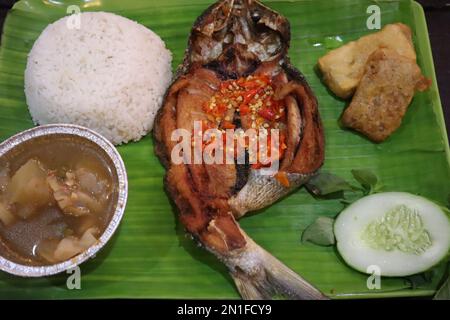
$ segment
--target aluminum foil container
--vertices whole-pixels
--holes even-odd
[[[30,143],[34,139],[49,137],[53,135],[61,135],[77,139],[81,142],[85,142],[99,150],[99,154],[103,156],[111,165],[110,169],[113,173],[117,187],[117,203],[113,214],[110,221],[98,242],[80,254],[66,261],[52,265],[38,266],[23,265],[12,261],[0,255],[0,270],[7,272],[14,275],[25,277],[43,277],[63,272],[80,264],[97,254],[97,253],[110,239],[119,225],[125,209],[128,192],[128,187],[126,170],[122,159],[116,148],[103,136],[89,129],[80,126],[67,124],[53,124],[36,127],[22,132],[6,140],[0,144],[0,158],[20,147],[23,143]]]

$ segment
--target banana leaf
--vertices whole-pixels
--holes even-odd
[[[404,191],[419,194],[437,202],[446,203],[450,190],[449,151],[426,25],[422,8],[414,1],[370,1],[366,0],[320,1],[265,1],[265,3],[289,18],[292,31],[290,55],[293,64],[304,73],[317,96],[326,134],[326,159],[324,169],[351,180],[351,169],[367,168],[375,172],[383,182],[385,191]],[[62,274],[48,278],[26,279],[0,273],[0,298],[72,299],[87,298],[239,298],[225,267],[211,255],[200,248],[187,237],[163,188],[162,179],[164,171],[154,154],[152,140],[149,136],[138,142],[118,147],[129,174],[129,201],[122,223],[116,235],[95,258],[81,265],[81,290],[68,290],[66,283],[70,274]],[[400,21],[411,26],[418,57],[418,62],[426,76],[432,79],[433,85],[428,91],[416,94],[400,129],[384,143],[377,145],[354,133],[340,128],[337,121],[346,103],[332,95],[321,81],[316,68],[317,59],[332,48],[371,32],[366,28],[367,7],[373,3],[381,7],[381,25]],[[149,1],[133,0],[46,1],[20,0],[10,12],[5,22],[0,51],[0,141],[33,125],[25,103],[23,77],[27,55],[35,40],[46,25],[66,15],[68,5],[78,5],[82,11],[107,11],[116,13],[137,21],[158,33],[173,53],[173,69],[181,62],[193,20],[213,1],[201,0],[153,0]],[[301,243],[301,232],[319,216],[334,216],[344,207],[337,199],[317,200],[301,189],[270,207],[241,220],[242,227],[261,245],[332,298],[420,296],[430,295],[434,292],[442,274],[442,268],[435,269],[432,280],[414,289],[402,278],[382,278],[380,290],[369,290],[366,284],[368,276],[348,268],[333,248]]]

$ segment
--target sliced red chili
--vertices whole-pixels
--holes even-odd
[[[258,115],[259,115],[263,118],[270,121],[274,121],[276,116],[275,112],[272,109],[268,108],[264,108],[258,111]]]
[[[257,93],[258,93],[259,89],[254,89],[252,90],[246,91],[243,95],[244,101],[243,99],[243,104],[248,104],[254,97]]]
[[[250,108],[246,105],[241,105],[239,108],[240,114],[242,115],[246,115],[250,113]]]

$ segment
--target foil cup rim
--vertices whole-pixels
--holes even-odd
[[[128,192],[128,185],[126,169],[123,161],[119,153],[112,143],[100,134],[92,130],[78,125],[66,124],[50,124],[35,127],[18,133],[0,143],[0,158],[21,144],[36,138],[53,135],[70,135],[85,139],[101,148],[112,162],[117,175],[118,193],[117,205],[113,215],[104,231],[96,243],[80,254],[68,260],[56,264],[41,266],[32,266],[18,263],[10,260],[0,255],[0,270],[17,276],[26,277],[44,277],[60,273],[73,268],[93,257],[99,250],[103,248],[112,237],[119,225],[123,216],[127,202]]]

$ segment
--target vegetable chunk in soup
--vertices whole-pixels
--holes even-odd
[[[115,209],[117,194],[114,177],[108,164],[93,147],[68,138],[54,141],[43,141],[26,146],[16,154],[8,156],[0,161],[0,251],[9,255],[12,260],[30,265],[49,265],[67,260],[83,252],[96,243],[108,224]]]

